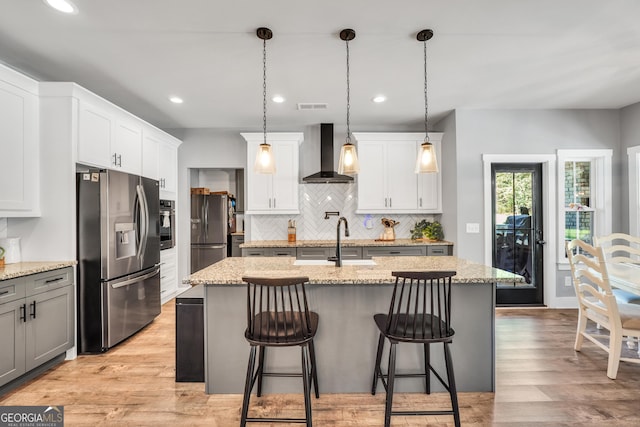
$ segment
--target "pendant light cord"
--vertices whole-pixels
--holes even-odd
[[[266,96],[266,39],[263,39],[263,126],[264,144],[268,143],[267,142],[267,129],[266,125],[267,121],[266,116],[267,105]]]
[[[424,48],[424,89],[425,111],[425,141],[428,141],[428,107],[427,84],[427,45],[426,38],[423,42]]]
[[[349,40],[345,40],[346,44],[346,74],[347,80],[346,78],[347,84],[347,118],[346,116],[347,130],[346,143],[351,143],[350,132],[350,78],[349,44]]]

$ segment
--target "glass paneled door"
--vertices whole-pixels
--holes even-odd
[[[542,265],[543,237],[541,182],[542,168],[541,164],[493,164],[492,168],[493,262],[493,267],[515,273],[524,277],[526,283],[503,282],[497,284],[496,301],[497,305],[543,305],[543,282]]]

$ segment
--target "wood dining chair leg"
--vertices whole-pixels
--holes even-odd
[[[456,427],[460,427],[461,424],[459,410],[459,406],[457,396],[457,392],[454,373],[452,360],[449,345],[447,342],[443,343],[444,347],[444,351],[449,391],[451,399],[453,413],[454,419],[454,423]]]
[[[311,376],[316,398],[319,398],[319,388],[317,374],[316,360],[314,344],[312,339],[309,343],[309,348],[311,363]]]
[[[391,345],[389,355],[388,373],[387,384],[386,398],[385,413],[385,427],[390,427],[391,418],[392,412],[392,407],[394,387],[395,374],[396,356],[396,350],[397,344],[392,342]]]
[[[264,346],[259,346],[258,362],[257,383],[257,395],[259,398],[262,394],[262,385],[264,368],[265,352],[266,350]]]
[[[583,333],[585,332],[587,323],[587,318],[580,313],[579,314],[576,337],[574,346],[574,350],[580,351],[584,341],[584,337]]]
[[[371,392],[372,396],[376,394],[377,385],[379,377],[381,374],[381,367],[380,369],[382,355],[384,344],[384,340],[385,338],[383,334],[380,334],[379,337],[378,345],[377,349],[376,360],[374,368],[373,379]]]
[[[312,427],[311,400],[310,393],[309,360],[307,353],[308,349],[307,345],[301,345],[302,367],[302,374],[304,394],[305,408],[305,412],[306,424],[308,427]]]
[[[620,333],[613,328],[610,330],[609,345],[609,352],[607,372],[607,376],[611,379],[616,379],[618,369],[621,355],[622,337]]]
[[[240,426],[245,427],[246,425],[249,405],[251,391],[253,384],[253,376],[255,365],[255,360],[256,346],[252,345],[250,351],[250,355],[248,363],[247,373],[246,377],[241,416],[241,421]]]
[[[425,376],[425,390],[426,394],[430,394],[431,392],[430,381],[431,376],[430,373],[431,373],[430,368],[430,345],[426,343],[423,344],[424,348],[424,354]]]

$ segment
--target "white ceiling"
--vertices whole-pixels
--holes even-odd
[[[44,81],[74,81],[162,128],[220,128],[262,129],[262,41],[255,36],[256,27],[268,26],[275,35],[267,44],[267,94],[283,94],[285,104],[268,103],[268,125],[270,130],[300,130],[303,126],[326,122],[344,125],[346,117],[346,49],[338,34],[342,28],[353,28],[358,34],[351,44],[351,130],[406,127],[419,129],[424,118],[423,70],[423,45],[414,38],[419,29],[432,28],[436,36],[428,42],[429,112],[434,121],[455,108],[619,108],[640,101],[640,1],[632,0],[325,0],[321,1],[283,0],[73,0],[79,9],[78,15],[64,15],[49,8],[40,0],[0,0],[0,61]],[[326,111],[296,111],[298,102],[329,103]],[[379,92],[389,97],[385,104],[373,104],[370,99]],[[174,105],[167,100],[171,94],[184,98],[184,105]]]

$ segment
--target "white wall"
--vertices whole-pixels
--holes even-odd
[[[613,196],[613,223],[621,220],[621,199],[626,196],[621,192],[620,131],[620,114],[618,110],[457,110],[455,115],[457,166],[457,192],[456,196],[457,220],[457,256],[482,263],[484,259],[484,233],[470,234],[465,233],[465,224],[471,222],[484,224],[483,207],[484,201],[482,173],[482,154],[556,154],[556,149],[596,149],[613,148],[614,156]],[[572,288],[565,287],[563,283],[566,272],[558,272],[556,279],[556,297],[572,295]],[[557,236],[557,230],[545,230],[545,237],[548,242],[547,250],[552,250],[555,246],[550,238]]]
[[[625,178],[620,182],[621,206],[620,204],[621,215],[621,224],[619,228],[615,223],[612,231],[629,232],[629,209],[628,196],[629,192],[628,169],[628,163],[627,148],[640,145],[640,103],[636,103],[620,110],[621,114],[620,168],[620,175]]]
[[[239,130],[215,129],[175,129],[167,131],[183,141],[178,150],[178,170],[177,209],[182,212],[181,219],[178,225],[178,231],[180,238],[178,242],[178,277],[182,279],[187,277],[190,273],[190,190],[192,180],[199,179],[197,171],[194,173],[193,169],[220,168],[226,169],[245,168],[246,160],[246,142],[240,135]]]
[[[42,160],[40,169],[41,207],[42,216],[37,218],[8,218],[7,234],[10,237],[21,237],[21,245],[22,261],[55,261],[76,259],[76,223],[75,176],[75,141],[73,141],[71,127],[72,122],[71,115],[75,109],[71,106],[75,102],[71,97],[54,99],[46,97],[40,97],[40,155]]]

